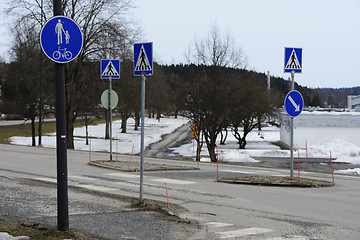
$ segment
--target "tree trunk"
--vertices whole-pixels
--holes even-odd
[[[86,123],[85,127],[86,125],[86,145],[89,145],[88,134],[88,123]]]
[[[200,139],[200,136],[202,132],[200,131],[198,131],[198,137],[194,139],[196,139],[197,147],[196,157],[196,161],[200,161],[201,157],[201,151],[203,144],[203,136],[202,134],[202,139]]]
[[[109,132],[110,122],[110,118],[109,120],[110,116],[109,117],[110,113],[109,112],[106,108],[105,111],[105,118],[106,122],[105,131],[105,139],[110,139]]]
[[[216,162],[216,156],[215,152],[216,144],[216,139],[217,135],[213,132],[209,132],[211,133],[204,133],[209,155],[210,157],[210,161],[212,162]]]
[[[161,113],[160,109],[157,109],[157,118],[155,118],[159,121],[157,122],[160,122],[161,114]]]
[[[127,131],[127,114],[122,114],[121,129],[122,129],[121,133],[126,133]]]
[[[258,124],[258,130],[261,131],[262,130],[261,125],[261,116],[259,116],[257,120],[258,120],[257,126]]]
[[[75,104],[74,95],[76,94],[73,90],[74,88],[70,83],[66,81],[66,79],[68,75],[65,75],[65,90],[66,94],[65,96],[66,98],[66,118],[65,116],[66,122],[66,141],[67,149],[74,149],[73,133],[75,117],[74,114],[74,108]],[[65,69],[65,73],[66,74],[66,70]]]
[[[135,111],[135,123],[134,130],[137,131],[139,126],[140,126],[140,115],[138,111]]]
[[[245,147],[247,143],[246,138],[244,137],[242,138],[240,138],[238,142],[239,144],[239,149],[245,149]]]
[[[73,132],[74,129],[73,124],[74,123],[73,118],[69,118],[67,121],[66,126],[67,146],[68,149],[74,149]]]
[[[35,116],[34,114],[31,118],[31,122],[32,134],[32,146],[36,146],[35,135]]]
[[[222,130],[220,133],[220,145],[225,145],[226,140],[228,135],[228,131],[227,128],[224,128],[225,132],[225,135],[224,135]]]

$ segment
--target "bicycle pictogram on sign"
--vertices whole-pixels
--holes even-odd
[[[71,61],[79,55],[82,48],[83,42],[83,37],[80,28],[72,19],[65,16],[56,16],[47,21],[42,28],[40,36],[40,40],[41,46],[45,55],[55,62],[60,63],[66,63]]]

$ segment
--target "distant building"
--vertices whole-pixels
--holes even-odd
[[[360,95],[348,95],[347,98],[347,105],[348,109],[359,109],[360,107]]]
[[[305,148],[306,141],[313,145],[325,144],[331,142],[336,139],[340,139],[354,144],[360,147],[360,138],[358,137],[360,134],[360,112],[338,112],[312,111],[314,112],[303,111],[300,115],[294,118],[294,149]],[[290,132],[291,131],[290,124],[290,116],[284,112],[279,115],[280,121],[280,140],[284,145],[290,146],[291,137]]]

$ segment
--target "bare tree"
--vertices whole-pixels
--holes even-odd
[[[186,58],[189,63],[194,63],[200,65],[213,66],[217,66],[235,68],[245,68],[247,63],[247,59],[245,55],[243,50],[239,47],[237,47],[234,40],[228,32],[226,35],[222,34],[222,33],[216,23],[213,23],[210,28],[206,37],[202,39],[195,38],[194,42],[189,47],[185,55]]]
[[[202,40],[195,40],[192,46],[191,45],[186,57],[191,62],[201,65],[210,66],[203,69],[203,71],[196,77],[196,81],[187,87],[187,92],[185,108],[189,112],[189,116],[199,127],[203,133],[211,161],[216,161],[215,149],[217,137],[227,123],[227,117],[230,111],[228,98],[232,90],[229,86],[229,81],[234,77],[227,67],[240,68],[245,67],[246,59],[241,48],[236,48],[234,42],[228,33],[224,38],[217,26],[213,24],[210,29],[207,37]]]
[[[131,53],[131,45],[139,35],[139,28],[132,21],[127,19],[127,14],[132,7],[132,0],[63,0],[63,9],[64,15],[73,19],[80,27],[83,33],[83,48],[77,59],[67,64],[66,71],[66,108],[67,130],[67,148],[74,148],[73,135],[73,124],[79,111],[80,105],[79,104],[86,93],[86,79],[84,70],[84,66],[86,62],[98,61],[102,58],[116,56],[116,58],[123,58]],[[38,27],[38,32],[40,32],[40,14],[43,13],[47,21],[52,15],[52,0],[45,0],[43,7],[40,0],[21,0],[10,2],[9,13],[16,12],[20,15],[17,24],[24,21]]]
[[[12,49],[14,61],[8,67],[7,72],[8,72],[4,86],[9,93],[7,100],[12,101],[13,107],[17,114],[21,113],[25,119],[31,120],[32,138],[32,146],[35,146],[35,117],[37,116],[38,76],[38,70],[35,66],[39,63],[38,55],[40,48],[37,32],[35,31],[35,27],[25,21],[21,23],[17,24],[14,30],[15,40],[13,43]]]

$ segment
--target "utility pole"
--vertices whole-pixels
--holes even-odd
[[[40,78],[39,101],[39,120],[38,135],[39,133],[38,140],[38,145],[40,146],[42,143],[41,139],[42,135],[42,119],[43,101],[43,53],[41,49],[40,50]],[[41,28],[43,25],[43,0],[41,0]]]
[[[58,209],[57,208],[58,216],[58,231],[64,231],[69,229],[69,222],[68,199],[68,178],[67,165],[66,132],[66,112],[65,89],[65,64],[55,62],[55,71],[56,93],[56,122],[57,156],[57,187]],[[62,0],[53,0],[54,16],[63,15],[62,6]]]

